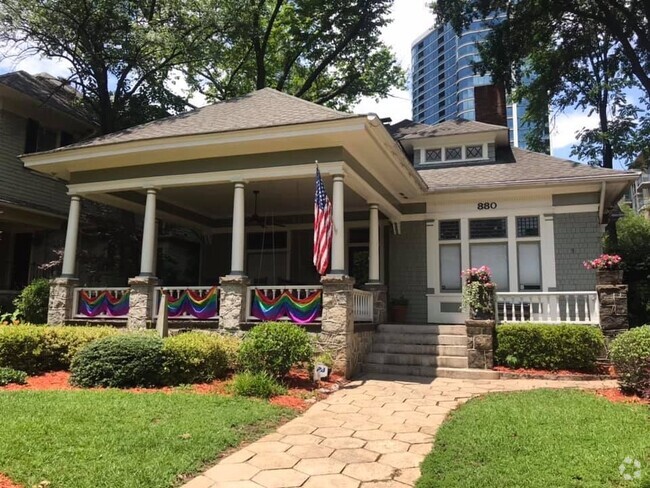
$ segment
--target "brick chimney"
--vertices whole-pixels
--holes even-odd
[[[507,126],[506,99],[504,84],[500,83],[474,87],[475,107],[475,120],[486,123],[503,126]]]

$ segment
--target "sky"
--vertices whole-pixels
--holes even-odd
[[[392,12],[393,22],[386,26],[382,33],[382,38],[393,50],[399,63],[407,71],[410,66],[411,42],[434,24],[434,16],[427,4],[431,0],[395,0]],[[597,120],[580,112],[567,112],[556,117],[551,126],[551,146],[552,154],[561,157],[569,158],[571,147],[576,142],[575,133],[583,127],[594,127]],[[365,97],[353,110],[358,113],[375,113],[382,117],[391,117],[394,123],[411,117],[411,105],[409,90],[392,90],[388,97],[380,100]],[[0,62],[0,73],[17,69],[21,69],[31,73],[47,72],[56,76],[66,76],[68,72],[68,63],[35,57],[28,57],[18,62],[5,60]],[[198,106],[205,104],[203,97],[199,96],[192,97],[191,102]],[[178,83],[173,89],[183,92],[184,87]]]

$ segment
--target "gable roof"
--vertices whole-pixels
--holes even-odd
[[[559,183],[585,179],[593,180],[602,177],[606,179],[621,177],[627,179],[637,174],[633,172],[594,167],[568,160],[559,158],[514,147],[498,147],[495,162],[486,164],[472,164],[441,168],[421,169],[418,172],[431,191],[444,191],[487,188],[493,187],[542,184],[547,181]]]
[[[74,148],[89,147],[160,138],[215,133],[316,122],[359,117],[358,115],[341,112],[292,96],[270,88],[266,88],[238,97],[209,105],[176,115],[160,119],[58,149],[54,151],[63,151]]]
[[[395,140],[407,140],[432,137],[441,136],[458,135],[498,131],[508,131],[507,127],[469,120],[461,118],[457,118],[432,125],[417,123],[406,119],[387,128]]]
[[[48,74],[44,73],[33,75],[24,71],[16,71],[0,75],[0,84],[19,92],[39,102],[43,105],[75,118],[90,125],[92,119],[90,115],[83,105],[81,95],[66,82]]]

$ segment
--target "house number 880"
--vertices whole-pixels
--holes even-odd
[[[477,205],[477,209],[480,210],[485,210],[496,209],[498,205],[497,206],[497,202],[479,202]]]

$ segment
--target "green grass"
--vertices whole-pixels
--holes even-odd
[[[255,400],[183,393],[136,393],[110,391],[0,392],[0,472],[28,487],[45,480],[51,481],[51,488],[68,487],[76,488],[169,487],[179,482],[179,475],[198,472],[206,463],[216,460],[223,451],[238,445],[244,440],[259,436],[281,420],[292,415],[289,411]]]
[[[490,395],[472,400],[453,413],[437,433],[434,448],[422,465],[422,477],[417,484],[417,488],[496,488],[635,487],[650,487],[650,410],[647,406],[615,404],[589,393],[569,390],[539,390],[535,391]],[[619,472],[619,465],[628,456],[641,461],[643,477],[639,480],[626,482]]]

